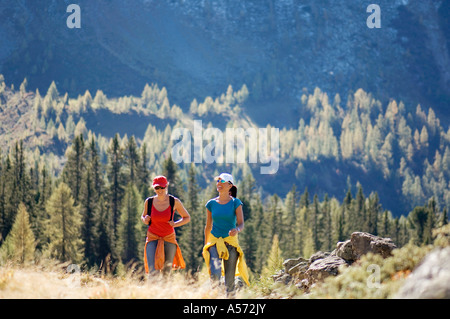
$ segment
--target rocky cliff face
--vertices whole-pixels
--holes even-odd
[[[101,89],[109,96],[140,94],[145,84],[155,82],[172,92],[173,102],[187,108],[194,97],[203,100],[207,95],[215,96],[224,92],[229,84],[239,88],[246,82],[252,98],[246,107],[250,113],[262,121],[275,121],[271,111],[274,105],[282,106],[286,114],[298,107],[298,99],[304,88],[312,91],[316,86],[332,95],[339,92],[345,100],[348,93],[363,88],[382,100],[401,99],[415,107],[419,102],[432,103],[433,107],[445,113],[445,100],[449,95],[448,11],[449,5],[444,1],[377,0],[381,13],[381,28],[368,28],[366,21],[370,13],[365,12],[370,1],[286,0],[223,1],[215,0],[167,1],[145,0],[129,2],[117,1],[79,1],[81,12],[81,29],[68,29],[66,25],[68,1],[22,1],[3,1],[0,5],[0,73],[17,86],[27,77],[29,86],[45,92],[52,80],[57,81],[58,87],[73,96],[84,93],[86,89],[93,91]]]

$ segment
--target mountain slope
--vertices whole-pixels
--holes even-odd
[[[392,98],[404,101],[412,111],[418,103],[432,106],[443,121],[447,121],[449,98],[449,44],[448,3],[444,1],[380,1],[382,28],[372,30],[366,26],[368,2],[356,0],[346,1],[272,1],[163,1],[146,0],[129,2],[117,1],[80,1],[82,28],[69,30],[66,26],[66,3],[59,1],[22,1],[4,1],[0,6],[0,73],[17,86],[27,77],[31,89],[45,90],[54,79],[62,92],[68,92],[71,97],[100,89],[112,97],[140,93],[146,83],[157,83],[171,91],[172,101],[186,110],[193,99],[203,100],[207,96],[217,95],[226,90],[229,84],[240,88],[245,82],[250,92],[250,100],[243,106],[259,125],[270,124],[281,126],[285,123],[296,126],[291,119],[298,115],[297,106],[304,87],[311,93],[317,86],[332,95],[339,93],[343,98],[361,88],[374,94],[385,104]],[[274,108],[283,109],[274,116]]]

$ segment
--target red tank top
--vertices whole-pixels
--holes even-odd
[[[174,232],[174,229],[169,223],[171,215],[171,209],[170,204],[168,208],[163,211],[158,211],[152,204],[151,213],[151,224],[149,227],[149,231],[161,237],[167,236],[168,235]]]

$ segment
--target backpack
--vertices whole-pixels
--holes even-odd
[[[169,194],[169,201],[171,209],[171,215],[169,221],[173,219],[174,209],[175,201],[175,197]],[[156,197],[154,196],[150,197],[149,196],[147,203],[147,215],[151,217],[151,212],[153,200]],[[148,226],[150,226],[151,225],[151,221],[150,219]]]

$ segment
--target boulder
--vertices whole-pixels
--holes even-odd
[[[353,260],[358,260],[361,256],[370,252],[376,254],[378,254],[385,258],[391,255],[392,250],[396,248],[395,244],[394,244],[390,238],[383,238],[364,232],[353,232],[350,241],[352,246]]]
[[[304,278],[306,279],[298,280],[295,284],[296,288],[306,291],[309,289],[309,284],[308,279]]]
[[[309,261],[301,257],[293,259],[288,259],[283,262],[284,269],[283,269],[276,274],[271,276],[275,282],[281,282],[285,284],[289,284],[294,278],[297,281],[304,278],[304,274],[308,268],[309,264]]]
[[[335,255],[349,262],[353,262],[355,259],[355,257],[353,253],[352,244],[350,240],[348,240],[344,242],[338,242],[336,246],[336,250],[334,252]]]
[[[450,299],[450,247],[435,250],[428,254],[420,265],[409,275],[404,284],[397,293],[394,298],[411,299]]]
[[[283,262],[283,265],[286,273],[288,273],[292,275],[290,269],[302,263],[308,263],[308,260],[305,259],[301,257],[293,259],[288,259]]]
[[[337,243],[336,248],[332,253],[319,251],[312,255],[308,260],[301,257],[285,260],[283,264],[284,268],[282,271],[272,277],[274,281],[288,284],[293,283],[299,288],[307,290],[314,284],[324,279],[329,276],[337,276],[339,269],[342,265],[348,265],[359,259],[365,254],[370,253],[379,254],[385,258],[391,255],[392,250],[396,247],[390,238],[383,238],[364,232],[354,232],[349,240]]]
[[[309,285],[313,284],[319,281],[323,280],[327,277],[332,275],[334,276],[338,275],[339,267],[343,265],[347,265],[347,262],[343,259],[334,255],[330,255],[324,258],[315,260],[309,267],[306,273]]]
[[[286,285],[290,284],[291,280],[292,282],[292,277],[288,274],[283,271],[278,274],[272,276],[272,280],[273,278],[274,282],[278,282],[282,283]]]
[[[378,254],[385,258],[391,255],[392,250],[396,248],[395,244],[394,244],[390,238],[384,238],[373,235],[369,233],[363,232],[353,232],[350,239],[344,242],[338,242],[335,250],[332,254],[342,258],[348,262],[351,263],[359,259],[364,255],[370,252],[376,254]]]
[[[299,279],[303,279],[304,277],[304,275],[308,269],[310,264],[309,263],[308,261],[303,261],[290,268],[288,272],[290,275],[295,277]]]
[[[323,259],[327,257],[332,253],[328,252],[325,252],[319,251],[310,256],[309,261],[310,265],[311,264],[317,260],[319,259]]]

